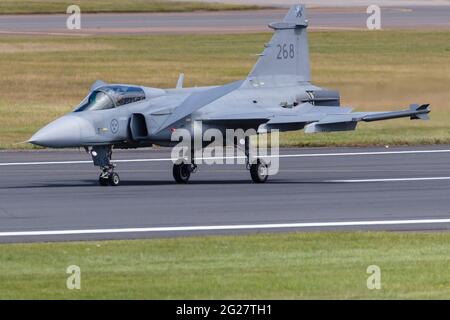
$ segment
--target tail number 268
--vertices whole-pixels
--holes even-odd
[[[295,49],[294,44],[288,44],[284,43],[286,44],[279,44],[277,45],[278,51],[277,58],[278,60],[287,59],[293,59],[295,56]]]

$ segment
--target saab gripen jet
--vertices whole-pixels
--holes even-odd
[[[177,142],[171,140],[171,133],[180,128],[192,130],[194,122],[201,121],[203,130],[215,128],[223,132],[227,129],[254,129],[257,134],[272,130],[287,131],[304,129],[306,133],[343,131],[354,130],[360,121],[369,122],[405,117],[412,119],[428,119],[429,105],[411,104],[407,110],[386,112],[353,112],[352,108],[341,106],[339,92],[311,85],[306,12],[302,4],[290,8],[282,22],[271,23],[269,27],[274,30],[274,34],[246,79],[219,86],[183,88],[181,74],[175,89],[164,89],[122,84],[108,84],[98,80],[92,86],[88,95],[74,111],[52,122],[33,135],[28,142],[41,146],[55,148],[84,147],[92,157],[94,165],[101,168],[99,180],[100,185],[119,185],[120,181],[111,158],[113,148],[137,148],[155,145],[173,147]],[[173,166],[173,176],[177,183],[186,183],[196,168],[195,159],[177,162]],[[267,181],[267,164],[257,159],[247,166],[255,183]],[[248,145],[248,139],[243,143]]]

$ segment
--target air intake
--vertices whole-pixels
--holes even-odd
[[[131,135],[133,140],[136,141],[144,140],[148,138],[148,132],[146,120],[144,115],[139,113],[135,113],[131,115],[130,126]]]

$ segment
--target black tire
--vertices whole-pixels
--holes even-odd
[[[173,169],[173,176],[174,178],[177,183],[188,183],[191,173],[191,166],[187,164],[181,163],[183,164],[174,164]]]
[[[114,172],[109,175],[109,179],[108,179],[110,187],[111,186],[118,186],[120,183],[120,178],[118,174]]]
[[[99,177],[99,185],[102,186],[108,186],[109,184],[109,178],[107,177],[103,177],[101,174]]]
[[[268,177],[268,169],[267,165],[259,160],[258,160],[256,164],[252,164],[250,167],[250,171],[251,177],[254,183],[264,183],[267,181]]]

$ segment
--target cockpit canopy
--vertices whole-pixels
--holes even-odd
[[[106,86],[103,86],[96,89],[85,99],[75,111],[75,112],[112,109],[113,108],[140,101],[145,99],[145,93],[143,89],[139,87],[116,85],[110,85]]]

